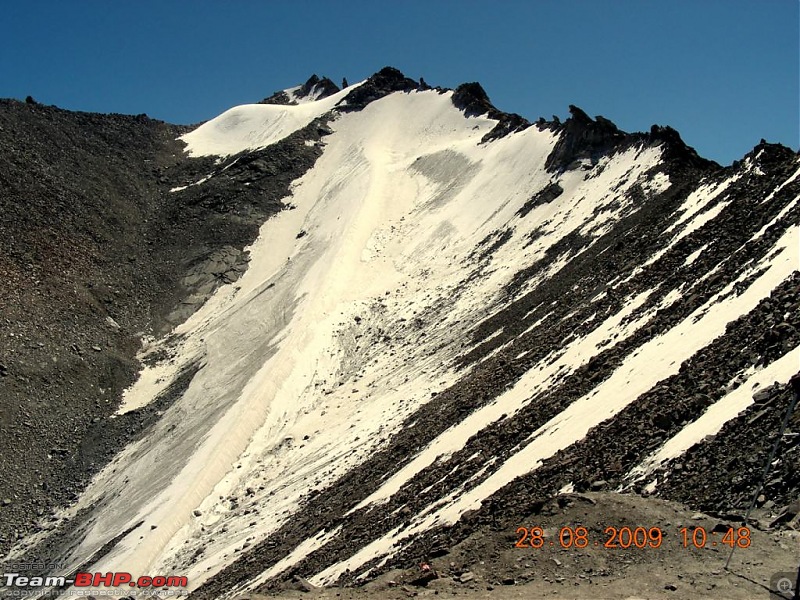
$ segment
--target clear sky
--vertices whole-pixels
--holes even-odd
[[[702,155],[726,164],[741,157],[763,138],[798,149],[798,80],[800,76],[800,13],[798,0],[497,0],[369,0],[218,0],[21,0],[3,3],[0,15],[0,97],[33,97],[40,102],[78,110],[144,114],[175,123],[194,123],[211,118],[231,106],[259,100],[277,90],[301,83],[312,73],[357,82],[389,64],[414,78],[423,76],[429,84],[453,87],[465,81],[480,81],[497,107],[532,119],[568,115],[567,104],[576,104],[592,115],[602,114],[627,131],[646,130],[654,123],[673,126]]]

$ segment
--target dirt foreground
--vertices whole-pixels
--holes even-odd
[[[606,600],[723,598],[733,600],[770,599],[769,589],[784,575],[794,580],[800,559],[800,533],[792,528],[764,532],[755,526],[749,527],[750,546],[737,548],[727,571],[724,567],[731,548],[723,542],[724,525],[732,524],[738,533],[741,524],[690,511],[676,503],[613,492],[559,495],[544,510],[519,527],[541,527],[544,533],[541,547],[515,547],[525,532],[505,529],[479,531],[444,555],[430,560],[428,564],[439,576],[435,579],[420,567],[386,573],[360,587],[313,589],[305,582],[297,579],[292,587],[269,595],[243,594],[237,600],[259,600],[276,597],[322,600],[397,599],[420,597],[486,599],[525,598],[579,599]],[[662,530],[662,541],[659,547],[654,536],[644,548],[607,548],[612,528],[626,527]],[[586,548],[562,547],[559,534],[569,543],[569,530],[586,527]],[[691,536],[695,528],[703,528],[708,538],[704,549],[695,548]],[[625,533],[621,542],[618,534],[608,545],[629,543]],[[687,528],[688,547],[684,547],[682,528]],[[746,545],[744,537],[736,535]]]

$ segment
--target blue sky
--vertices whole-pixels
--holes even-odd
[[[576,104],[592,115],[602,114],[627,131],[648,129],[652,123],[674,126],[700,154],[726,164],[741,157],[763,138],[798,148],[798,80],[800,76],[800,18],[797,0],[612,0],[580,1],[536,0],[490,2],[473,0],[337,1],[76,0],[4,2],[0,24],[0,97],[33,97],[41,102],[75,110],[146,114],[175,123],[195,123],[212,117],[233,105],[256,101],[277,90],[301,83],[312,73],[355,82],[390,64],[431,84],[452,87],[467,81],[480,81],[498,108],[532,118],[567,115],[567,104]]]

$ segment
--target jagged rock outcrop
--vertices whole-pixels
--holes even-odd
[[[458,108],[464,111],[467,116],[485,116],[489,118],[498,120],[497,125],[482,138],[482,142],[486,142],[503,137],[513,132],[521,131],[530,126],[529,122],[518,114],[502,112],[492,105],[487,94],[480,84],[476,82],[462,84],[457,87],[452,96],[452,102]]]
[[[419,89],[420,84],[405,76],[402,72],[395,68],[387,66],[369,78],[345,97],[337,108],[343,112],[357,111],[364,108],[367,104],[396,91],[406,92]]]
[[[517,216],[524,217],[538,206],[551,202],[560,196],[563,192],[563,188],[557,183],[553,182],[542,189],[532,196],[517,212]]]
[[[668,126],[653,125],[648,133],[628,133],[621,130],[610,120],[599,115],[592,119],[586,112],[574,105],[569,105],[570,117],[563,124],[555,115],[552,121],[538,120],[536,125],[543,129],[549,129],[559,134],[559,140],[545,163],[549,171],[557,172],[579,168],[583,159],[591,165],[595,164],[600,157],[624,150],[638,144],[657,146],[663,146],[665,160],[681,162],[684,166],[699,169],[719,167],[716,163],[700,157],[694,149],[686,145],[677,131]]]
[[[341,90],[333,81],[326,77],[321,78],[315,74],[311,74],[313,75],[301,86],[293,92],[293,97],[290,97],[286,90],[281,90],[277,91],[270,96],[260,101],[261,104],[273,104],[284,105],[297,104],[299,99],[321,99],[337,93]],[[342,83],[347,83],[345,79]]]
[[[289,105],[295,103],[289,96],[289,94],[284,90],[278,90],[270,96],[259,101],[260,104],[268,104],[285,105]]]
[[[333,81],[326,77],[321,78],[314,74],[296,91],[297,98],[308,98],[321,99],[337,93],[341,90]]]
[[[647,140],[649,144],[663,146],[664,150],[664,159],[670,161],[677,161],[683,164],[694,168],[715,170],[719,165],[713,161],[700,157],[695,150],[687,145],[676,130],[668,126],[660,126],[654,124],[651,128]]]
[[[597,161],[599,157],[610,152],[626,139],[626,134],[618,129],[614,123],[602,117],[597,117],[594,121],[582,110],[576,106],[569,105],[570,118],[562,124],[553,124],[550,128],[560,133],[560,138],[546,162],[548,170],[555,171],[571,169],[578,167],[580,159],[587,159],[593,163]]]

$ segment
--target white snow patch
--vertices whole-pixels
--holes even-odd
[[[175,333],[185,336],[172,369],[198,358],[205,364],[183,396],[166,413],[148,436],[127,448],[96,479],[73,510],[102,504],[82,543],[72,552],[76,564],[134,522],[144,520],[146,525],[120,540],[113,551],[97,562],[96,569],[141,572],[182,569],[196,587],[235,558],[222,556],[248,539],[261,540],[289,519],[309,489],[322,489],[362,461],[419,406],[458,377],[432,348],[447,342],[457,352],[460,330],[427,328],[430,340],[400,350],[410,357],[406,367],[397,369],[398,359],[369,346],[360,349],[350,330],[357,314],[379,319],[375,326],[391,326],[398,307],[410,302],[422,313],[449,297],[464,277],[459,265],[443,258],[441,244],[449,246],[449,255],[466,256],[475,246],[475,236],[485,236],[495,224],[486,222],[493,207],[472,201],[474,191],[464,190],[456,206],[443,202],[418,203],[420,189],[439,195],[450,180],[430,181],[409,166],[418,158],[420,139],[426,138],[428,151],[461,154],[469,164],[481,165],[479,187],[496,176],[495,160],[550,153],[554,136],[531,129],[486,149],[477,143],[495,121],[466,117],[450,103],[450,95],[431,92],[389,95],[356,113],[341,114],[316,166],[292,187],[295,210],[281,212],[265,224],[250,251],[250,268],[235,285],[224,286]],[[129,394],[128,407],[146,404],[168,379],[162,365],[147,369]],[[488,292],[476,289],[458,300],[452,311],[475,321]],[[248,527],[221,498],[235,497],[259,507],[258,527]],[[192,565],[191,552],[204,545],[207,559]],[[383,314],[369,312],[377,297],[387,303]],[[231,127],[232,144],[241,142],[241,128]],[[244,494],[245,487],[262,488],[253,497]],[[536,174],[544,160],[529,160]],[[447,238],[440,234],[442,223],[449,224]],[[364,248],[373,250],[365,262]],[[508,175],[508,188],[517,181]],[[300,229],[308,234],[296,240]]]
[[[708,246],[708,244],[705,244],[687,256],[683,264],[687,266],[693,263]]]
[[[671,242],[670,247],[693,232],[699,229],[704,225],[718,216],[730,203],[730,201],[720,201],[711,208],[700,213],[693,217],[691,220]]]
[[[765,198],[761,203],[763,204],[772,200],[777,193],[781,191],[784,187],[792,182],[800,176],[800,169],[796,170],[787,180],[783,182]]]
[[[703,211],[708,203],[716,197],[723,193],[729,186],[742,176],[737,174],[715,185],[707,184],[700,186],[688,196],[679,209],[680,215],[673,225],[666,229],[664,233],[669,233],[687,221],[692,219]]]
[[[190,156],[226,156],[236,154],[243,151],[261,148],[277,142],[307,125],[312,121],[333,109],[355,86],[350,87],[320,100],[313,100],[295,105],[251,104],[234,107],[179,138],[187,144],[186,150]]]
[[[757,240],[766,232],[768,228],[778,222],[796,206],[800,200],[800,195],[798,195],[790,202],[772,219],[767,223],[757,232],[752,236],[751,240]]]

